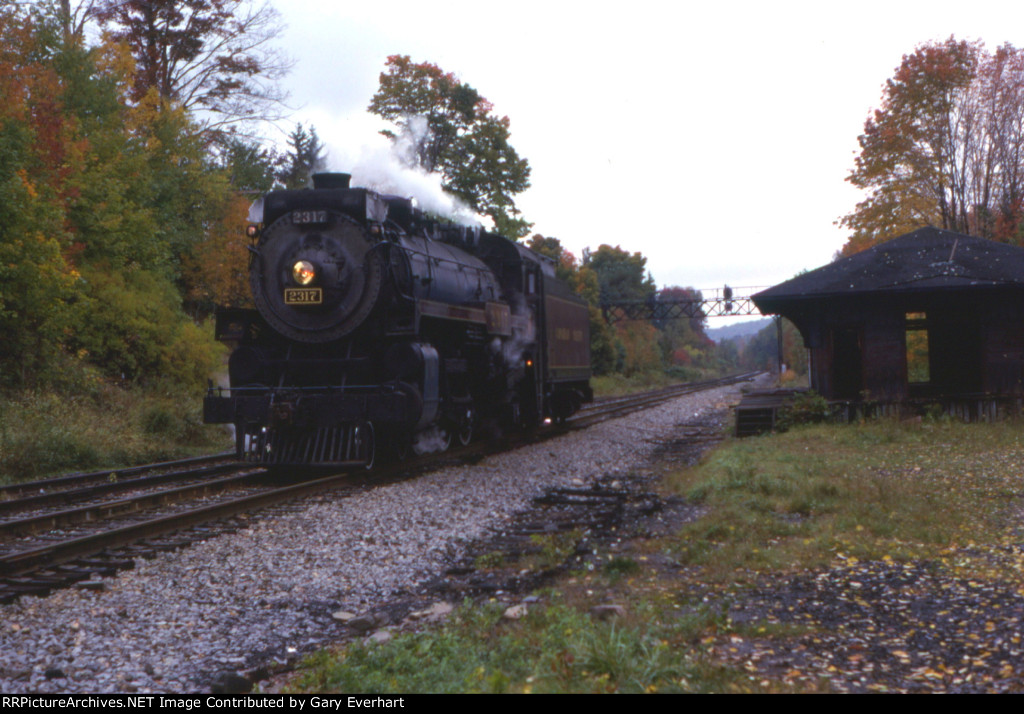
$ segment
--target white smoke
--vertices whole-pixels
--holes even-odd
[[[514,316],[525,317],[525,328],[518,332],[514,330],[512,336],[503,340],[497,337],[492,340],[490,347],[492,353],[496,354],[500,351],[504,363],[512,368],[521,368],[525,366],[524,362],[527,349],[535,344],[536,337],[535,332],[536,326],[524,296],[520,294],[511,299],[511,311]]]
[[[426,145],[431,137],[431,133],[427,118],[420,115],[406,116],[401,132],[392,143],[394,155],[406,166],[415,167],[418,163],[420,148]]]
[[[431,453],[437,453],[445,451],[449,446],[451,442],[451,435],[446,432],[438,425],[434,425],[417,433],[414,437],[412,449],[416,455],[421,455]]]
[[[353,151],[346,151],[337,169],[352,174],[352,185],[368,188],[383,194],[390,194],[413,199],[420,209],[443,217],[463,225],[482,226],[482,219],[458,199],[444,192],[440,174],[427,172],[416,166],[416,150],[430,134],[426,118],[417,116],[408,119],[402,132],[394,142],[383,139],[372,145],[364,145]]]

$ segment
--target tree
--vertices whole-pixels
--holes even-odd
[[[91,48],[62,21],[61,13],[0,10],[0,176],[0,332],[0,380],[15,385],[60,380],[69,365],[91,361],[112,377],[146,381],[168,379],[200,387],[217,356],[212,334],[195,326],[181,309],[181,266],[202,239],[226,222],[230,192],[225,176],[210,163],[206,148],[184,110],[151,92],[132,102],[123,46],[107,43]]]
[[[600,302],[604,304],[619,301],[642,301],[654,298],[656,287],[652,277],[646,271],[646,258],[639,251],[631,254],[617,246],[602,245],[594,252],[588,249],[584,251],[583,265],[596,273],[600,289]]]
[[[202,239],[183,260],[185,296],[189,312],[200,316],[207,315],[216,307],[252,307],[248,267],[250,241],[242,228],[246,225],[250,201],[241,195],[235,195],[229,200],[228,209],[220,220],[211,225]]]
[[[37,372],[51,359],[70,321],[66,304],[75,297],[78,276],[65,257],[72,244],[64,219],[64,205],[70,189],[67,176],[81,166],[75,139],[60,102],[60,78],[52,68],[38,61],[42,51],[34,22],[17,8],[0,8],[0,143],[0,334],[0,383],[24,383],[34,381]]]
[[[775,371],[778,367],[778,326],[773,322],[758,331],[755,336],[744,344],[740,352],[739,362],[743,369]],[[783,337],[783,361],[787,369],[798,375],[807,374],[808,369],[807,352],[800,334],[796,327],[788,320],[782,317]]]
[[[510,120],[492,115],[493,106],[472,87],[432,63],[413,63],[408,56],[395,55],[388,58],[386,71],[380,75],[380,85],[367,110],[395,124],[396,131],[388,130],[382,133],[392,139],[406,164],[423,170],[442,174],[444,189],[459,198],[475,211],[491,217],[498,231],[512,238],[524,237],[530,226],[520,215],[513,198],[529,187],[530,168],[510,144]]]
[[[620,355],[620,362],[616,367],[628,377],[640,373],[660,371],[664,366],[662,354],[658,346],[658,334],[656,328],[648,322],[637,320],[624,320],[615,323],[613,327]]]
[[[905,57],[893,77],[886,83],[881,107],[866,121],[863,135],[859,136],[860,152],[848,180],[869,195],[839,223],[853,231],[842,252],[845,256],[914,229],[929,225],[979,236],[1018,242],[1024,198],[1024,55],[1008,44],[991,55],[980,42],[959,41],[952,37],[944,42],[924,44]]]
[[[326,152],[313,126],[308,131],[299,123],[289,136],[289,150],[284,158],[284,168],[278,177],[287,189],[303,188],[309,184],[312,174],[321,169],[326,159]]]
[[[64,44],[82,46],[84,42],[85,27],[95,19],[96,9],[102,0],[78,0],[73,7],[70,0],[39,0],[32,8],[37,17],[44,19],[44,24],[51,24],[53,29],[58,30]],[[29,5],[28,1],[20,4]]]
[[[277,180],[277,176],[284,171],[284,162],[288,159],[272,147],[268,148],[230,133],[225,139],[219,158],[219,165],[227,172],[229,181],[234,189],[243,193],[262,194],[272,190]]]
[[[290,69],[290,63],[272,46],[283,30],[278,14],[269,4],[257,4],[252,0],[103,0],[94,14],[115,41],[125,42],[136,61],[132,92],[136,102],[153,90],[163,98],[179,103],[189,112],[203,114],[205,131],[215,133],[240,122],[279,119],[285,96],[276,84]]]
[[[678,365],[713,366],[709,363],[715,355],[715,344],[705,333],[705,318],[701,312],[700,316],[687,318],[681,317],[654,320],[653,324],[658,330],[658,338],[666,363],[670,365]],[[698,302],[703,299],[701,292],[691,287],[672,286],[658,291],[657,300],[669,302],[689,300]]]

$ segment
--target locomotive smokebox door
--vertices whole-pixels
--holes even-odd
[[[376,240],[353,218],[328,210],[297,210],[272,225],[262,233],[250,282],[257,307],[271,326],[286,337],[305,343],[320,343],[334,341],[349,334],[364,323],[377,302],[385,274],[384,260]]]

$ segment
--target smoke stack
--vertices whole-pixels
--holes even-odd
[[[351,175],[346,173],[318,173],[312,175],[313,185],[314,189],[346,189],[350,188]]]

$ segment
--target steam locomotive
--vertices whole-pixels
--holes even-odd
[[[271,466],[371,467],[379,455],[448,449],[454,440],[467,445],[481,429],[532,428],[545,419],[565,419],[591,398],[588,307],[556,276],[553,261],[495,233],[432,220],[406,199],[351,186],[349,174],[317,174],[312,189],[272,191],[250,217],[250,285],[255,309],[222,309],[216,315],[217,338],[234,347],[229,359],[229,389],[211,387],[204,401],[205,422],[234,424],[238,457]]]

